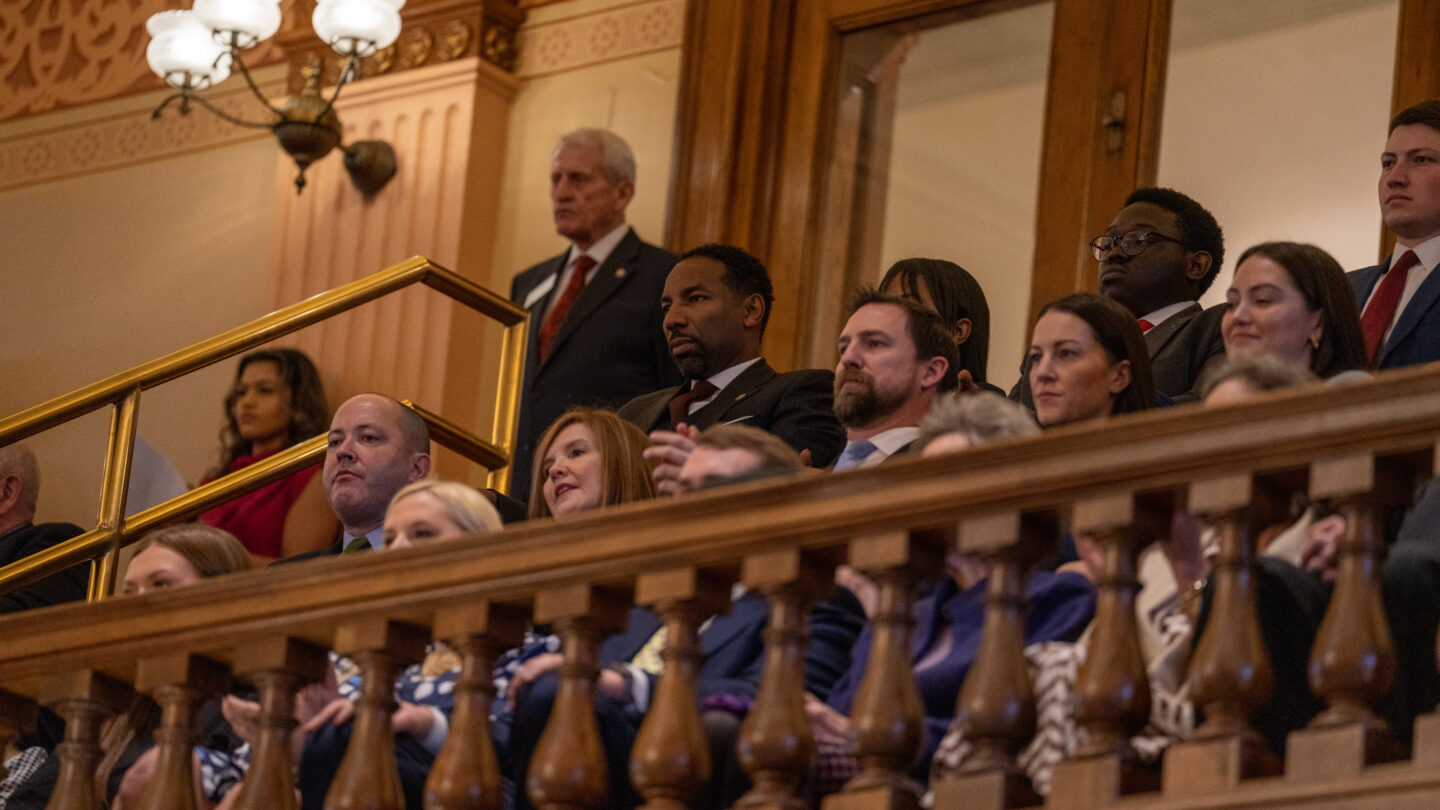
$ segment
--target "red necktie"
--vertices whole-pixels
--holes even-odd
[[[1419,262],[1414,251],[1406,250],[1385,274],[1364,312],[1361,320],[1367,355],[1372,363],[1376,361],[1387,329],[1396,314],[1408,275],[1408,270]]]
[[[1154,324],[1143,318],[1137,320],[1137,322],[1142,331],[1142,334],[1147,333],[1154,327]]]
[[[539,353],[541,362],[548,356],[550,346],[574,303],[582,291],[586,283],[586,274],[596,265],[596,261],[588,255],[581,254],[576,260],[571,277],[563,293],[542,325],[539,341]]]
[[[695,401],[706,399],[718,391],[717,387],[708,380],[703,380],[693,384],[691,389],[675,397],[669,404],[669,409],[672,429],[682,423],[689,423],[689,404]]]

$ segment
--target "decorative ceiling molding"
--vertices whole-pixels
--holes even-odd
[[[520,61],[517,74],[523,78],[532,78],[681,46],[684,34],[685,0],[641,0],[631,4],[545,23],[527,25],[520,32]]]
[[[205,149],[210,149],[270,137],[267,131],[234,126],[200,109],[184,116],[172,115],[153,121],[151,111],[165,94],[158,91],[127,100],[97,106],[95,115],[88,109],[52,113],[53,122],[47,117],[29,119],[40,126],[24,127],[27,131],[0,140],[0,191],[87,175]],[[248,89],[240,85],[211,95],[212,104],[239,118],[253,118],[258,106]],[[279,68],[272,68],[258,77],[263,91],[273,98],[281,94]]]
[[[362,62],[362,76],[379,76],[476,56],[508,72],[514,72],[517,59],[516,38],[524,17],[514,0],[410,0],[402,10],[403,27],[398,41]],[[304,87],[304,69],[317,62],[323,66],[322,84],[334,86],[345,61],[316,38],[308,23],[316,0],[292,0],[300,9],[296,15],[286,17],[286,23],[275,40],[283,48],[289,67],[288,90],[295,93]]]
[[[173,0],[0,0],[0,121],[73,107],[164,87],[148,67],[144,53],[149,40],[144,24],[151,14],[179,5]],[[265,44],[245,61],[253,67],[274,63],[283,57],[273,41]],[[293,0],[284,0],[286,16],[293,16]]]

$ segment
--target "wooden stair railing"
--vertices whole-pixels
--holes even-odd
[[[543,806],[594,807],[604,794],[605,764],[586,739],[599,638],[622,621],[633,594],[659,608],[673,637],[660,720],[694,730],[686,684],[696,619],[713,608],[733,575],[770,602],[763,681],[741,735],[739,755],[755,783],[741,807],[793,807],[813,749],[802,698],[806,606],[831,583],[834,564],[845,557],[882,576],[889,641],[877,641],[876,671],[899,674],[909,665],[902,647],[910,568],[924,566],[950,544],[997,561],[985,622],[1009,637],[984,640],[985,655],[962,692],[961,708],[974,714],[985,766],[958,778],[1016,774],[1009,760],[1018,740],[995,724],[1003,716],[1026,725],[1014,638],[1033,528],[1068,514],[1073,530],[1092,532],[1106,549],[1105,583],[1087,667],[1109,664],[1080,678],[1092,746],[1069,769],[1083,784],[1050,805],[1142,807],[1305,806],[1324,800],[1332,806],[1423,805],[1440,799],[1440,722],[1429,716],[1417,724],[1414,759],[1370,766],[1371,739],[1381,739],[1370,709],[1385,680],[1384,621],[1375,598],[1375,505],[1384,493],[1412,489],[1390,485],[1387,470],[1430,468],[1440,424],[1440,374],[1422,369],[1388,374],[1374,384],[1288,392],[1245,406],[1140,414],[948,457],[912,460],[846,474],[761,482],[666,502],[634,504],[575,520],[515,526],[497,534],[424,548],[350,556],[218,578],[181,591],[39,610],[0,621],[0,690],[55,707],[69,720],[55,807],[96,807],[93,773],[99,720],[126,700],[129,685],[198,684],[183,667],[148,662],[205,660],[234,671],[273,691],[314,677],[311,645],[351,653],[366,672],[369,732],[356,725],[354,741],[379,763],[395,666],[415,654],[426,626],[464,652],[470,636],[497,642],[514,634],[491,622],[485,610],[556,621],[567,638],[564,684],[546,734],[567,736],[537,752],[528,787]],[[1361,619],[1317,641],[1318,685],[1337,723],[1294,734],[1285,771],[1276,777],[1213,779],[1190,785],[1164,776],[1185,757],[1168,755],[1160,772],[1166,791],[1126,792],[1127,734],[1148,707],[1133,651],[1133,550],[1162,533],[1176,507],[1209,512],[1231,536],[1216,584],[1216,614],[1243,615],[1248,551],[1239,550],[1243,485],[1205,483],[1228,477],[1256,480],[1308,476],[1312,493],[1339,500],[1352,526],[1336,600],[1358,606]],[[911,733],[912,711],[866,698],[857,705],[857,721],[873,729],[859,749],[870,775],[830,803],[876,794],[897,807],[910,800],[894,778]],[[638,745],[632,771],[654,807],[677,806],[704,774],[689,730],[679,758],[657,761],[654,744]],[[1223,741],[1245,740],[1245,716],[1262,690],[1259,679],[1231,704],[1209,692]],[[1002,786],[945,803],[953,773],[935,785],[943,806],[1002,807],[1018,795]],[[332,790],[373,806],[393,798],[382,779],[343,787],[339,778]],[[1250,683],[1224,670],[1251,666],[1255,650],[1228,645],[1211,665],[1235,683]],[[266,700],[270,733],[280,740],[287,724],[283,697]],[[1308,745],[1322,763],[1350,762],[1345,769],[1299,762],[1296,751]],[[455,733],[483,747],[483,732],[457,722]],[[904,678],[883,688],[908,703]],[[1212,753],[1227,756],[1242,746],[1219,746]]]

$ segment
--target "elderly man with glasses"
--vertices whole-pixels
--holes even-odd
[[[1213,215],[1189,196],[1168,188],[1142,188],[1133,192],[1105,232],[1088,244],[1098,265],[1100,294],[1117,302],[1134,314],[1141,327],[1151,356],[1154,381],[1162,403],[1166,398],[1175,402],[1198,401],[1195,385],[1206,368],[1225,357],[1220,328],[1225,304],[1204,310],[1197,301],[1212,284],[1220,269],[1224,252],[1223,234]],[[1019,381],[1010,398],[1031,405],[1025,368]]]

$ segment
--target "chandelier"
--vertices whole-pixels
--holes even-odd
[[[267,39],[278,30],[281,19],[279,0],[195,0],[193,10],[169,10],[150,16],[146,27],[151,39],[145,55],[152,70],[178,92],[164,100],[151,116],[158,120],[165,108],[178,99],[180,114],[188,114],[192,101],[224,120],[240,126],[271,130],[299,169],[295,182],[298,194],[306,186],[305,169],[338,146],[343,150],[345,167],[357,189],[369,196],[379,191],[396,172],[395,152],[387,142],[371,140],[342,145],[342,127],[333,107],[343,85],[360,77],[360,60],[395,42],[401,28],[400,9],[406,0],[319,0],[311,21],[316,34],[346,59],[329,100],[320,93],[320,67],[313,64],[306,70],[306,87],[278,109],[265,99],[239,55]],[[233,67],[238,68],[254,95],[271,112],[266,121],[245,121],[218,108],[198,93],[227,80]]]

